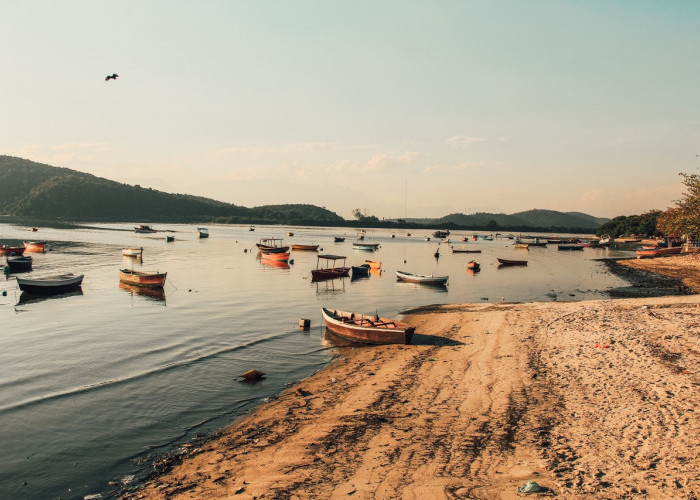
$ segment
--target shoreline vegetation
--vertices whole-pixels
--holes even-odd
[[[562,498],[606,497],[697,498],[700,494],[700,480],[698,476],[700,423],[695,412],[700,405],[700,350],[700,254],[651,259],[619,261],[621,265],[681,280],[695,295],[634,298],[570,302],[434,305],[408,311],[404,319],[417,328],[413,344],[375,347],[339,345],[336,361],[206,440],[189,443],[154,464],[154,475],[138,490],[121,492],[127,498],[336,498],[518,498],[517,488],[533,480]]]

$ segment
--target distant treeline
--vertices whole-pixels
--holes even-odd
[[[597,235],[608,234],[615,238],[624,236],[636,235],[646,237],[663,236],[657,227],[658,217],[663,213],[658,210],[653,210],[640,215],[620,216],[614,218],[600,226],[596,231]]]

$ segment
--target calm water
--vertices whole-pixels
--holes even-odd
[[[314,373],[330,360],[332,348],[323,338],[319,310],[323,306],[393,317],[410,307],[440,303],[602,299],[609,288],[627,285],[594,259],[630,253],[597,249],[574,252],[558,252],[555,246],[516,251],[508,240],[470,242],[465,245],[482,250],[482,254],[451,254],[448,245],[424,241],[425,231],[414,231],[410,239],[404,231],[369,230],[365,241],[382,244],[376,253],[352,250],[355,233],[347,229],[268,227],[210,226],[210,239],[198,240],[194,226],[156,225],[157,234],[134,234],[132,224],[110,224],[88,229],[42,229],[32,234],[27,228],[0,223],[0,244],[38,238],[49,241],[46,254],[31,254],[35,259],[33,275],[72,272],[85,274],[82,293],[36,301],[24,301],[13,277],[0,280],[0,289],[8,293],[0,299],[0,427],[3,437],[0,458],[0,498],[77,498],[98,493],[107,498],[117,489],[108,482],[132,483],[150,467],[146,460],[202,433],[211,433],[295,381]],[[286,243],[320,244],[324,253],[348,255],[348,264],[361,264],[367,258],[381,261],[384,272],[354,282],[349,278],[312,284],[309,271],[317,265],[315,252],[292,252],[294,264],[285,270],[261,262],[253,244],[263,237],[284,237]],[[125,267],[169,272],[164,294],[140,294],[119,285],[118,269]],[[396,282],[394,270],[451,276],[446,289]],[[237,376],[253,367],[268,373],[267,378],[255,384],[238,382]],[[498,269],[496,257],[529,260],[528,267]],[[122,246],[144,247],[143,263],[121,256]],[[471,275],[464,264],[474,258],[482,264],[481,273]],[[298,319],[311,318],[311,331],[300,332]],[[472,233],[458,232],[451,235],[452,244],[461,246],[460,237]],[[346,243],[333,243],[333,236],[347,233]],[[166,244],[165,235],[174,235],[177,241]],[[432,257],[439,247],[441,258]]]

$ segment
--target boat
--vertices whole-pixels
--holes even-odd
[[[261,258],[265,260],[284,261],[289,260],[290,254],[289,252],[273,252],[261,251],[262,254]]]
[[[378,247],[379,249],[380,244],[365,243],[361,243],[353,242],[352,247],[353,249],[360,250],[369,251],[373,251],[377,250]]]
[[[147,225],[138,225],[140,226],[135,226],[134,229],[136,233],[155,233],[158,231]]]
[[[432,235],[436,238],[445,238],[450,235],[450,231],[448,230],[438,230],[432,233]]]
[[[31,256],[24,256],[17,254],[6,257],[7,265],[10,272],[24,272],[31,271],[32,265],[33,260]]]
[[[289,246],[282,246],[282,239],[274,238],[263,238],[255,245],[259,248],[261,252],[264,251],[267,253],[283,253],[289,251]]]
[[[481,250],[472,250],[460,248],[455,248],[453,245],[452,250],[452,252],[455,253],[481,253]]]
[[[612,246],[614,242],[614,238],[611,235],[607,234],[603,234],[599,240],[599,244],[603,246]]]
[[[520,249],[528,249],[530,245],[529,243],[520,242],[516,242],[514,245],[515,248]]]
[[[174,236],[166,236],[166,242],[174,242],[175,238]]]
[[[349,276],[350,268],[345,265],[347,257],[335,255],[324,254],[322,255],[318,255],[317,260],[317,268],[311,271],[312,277],[312,282],[336,278],[338,277]],[[336,263],[341,260],[343,261],[341,266],[336,267]],[[326,267],[321,267],[321,261],[325,261]]]
[[[682,250],[682,247],[668,247],[664,248],[644,249],[636,251],[637,258],[651,257],[655,257],[669,255],[680,254]]]
[[[37,278],[16,278],[20,289],[25,292],[36,294],[55,294],[69,292],[80,288],[85,275],[77,275],[70,273],[65,274],[48,276]]]
[[[297,251],[317,251],[319,247],[319,245],[292,244],[291,249]]]
[[[285,234],[289,237],[295,236],[294,235],[294,233],[290,231]]]
[[[255,231],[255,228],[252,226],[250,226],[249,229],[250,232]]]
[[[415,283],[433,285],[446,285],[448,281],[449,276],[440,276],[428,275],[416,274],[403,271],[396,271],[396,275],[399,280],[404,281]]]
[[[345,241],[345,237],[334,237],[334,242],[343,242]]]
[[[416,328],[404,323],[393,319],[381,318],[376,314],[372,316],[329,309],[324,307],[321,312],[327,329],[338,336],[351,341],[374,345],[393,344],[410,344]]]
[[[430,236],[426,236],[424,239],[426,240],[424,241],[429,241],[431,240]]]
[[[493,237],[487,236],[481,236],[481,239],[485,241],[493,241],[494,239]]]
[[[144,271],[139,271],[124,269],[120,269],[120,281],[130,285],[147,287],[152,288],[163,288],[166,280],[167,273],[152,272]]]
[[[354,279],[364,277],[369,277],[370,266],[367,264],[363,264],[358,266],[351,266],[351,278]]]
[[[505,266],[526,266],[528,261],[524,260],[511,260],[507,259],[497,258],[498,261],[500,265]]]
[[[568,251],[583,250],[584,246],[580,244],[559,244],[558,246],[558,250]]]
[[[34,227],[32,227],[31,230],[33,232],[37,232],[38,230],[38,228]]]
[[[26,251],[33,252],[43,253],[45,249],[46,241],[24,241],[23,243]]]
[[[258,380],[263,378],[266,374],[265,372],[259,371],[254,369],[246,372],[239,376],[247,380]]]
[[[0,245],[0,255],[9,255],[14,253],[20,255],[24,253],[26,249],[24,246],[20,247],[14,247],[7,245]]]
[[[467,269],[474,270],[472,271],[476,271],[480,270],[480,265],[478,262],[474,261],[469,261],[467,264]]]
[[[381,267],[381,261],[365,260],[365,263],[369,265],[371,269],[374,269],[379,270]]]
[[[132,257],[142,257],[143,252],[143,248],[132,248],[126,247],[128,248],[122,248],[122,254],[123,256]]]
[[[197,228],[198,234],[199,232],[199,237],[200,239],[207,238],[209,237],[209,233],[207,228]]]

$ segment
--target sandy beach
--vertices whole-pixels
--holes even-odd
[[[700,295],[558,303],[432,305],[412,311],[404,318],[418,329],[413,345],[339,347],[335,362],[204,442],[192,444],[155,464],[157,474],[129,498],[429,498],[520,498],[517,488],[532,480],[560,498],[698,498],[700,494],[700,417]],[[700,266],[696,255],[626,262],[650,271],[674,272],[696,291]]]

